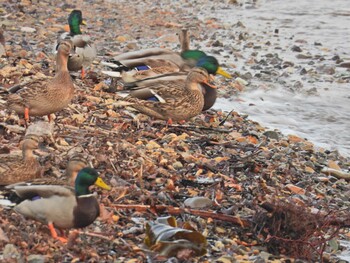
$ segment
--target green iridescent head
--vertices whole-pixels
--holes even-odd
[[[86,168],[81,169],[78,174],[75,181],[75,187],[76,195],[78,196],[83,195],[90,194],[89,187],[94,184],[104,189],[108,190],[112,189],[108,185],[103,182],[103,181],[98,175],[97,171],[95,169],[88,167],[84,167]]]
[[[227,78],[232,78],[232,76],[221,68],[216,58],[212,56],[204,56],[200,58],[199,58],[196,64],[197,67],[201,67],[206,69],[210,75],[211,74],[214,75],[219,74]]]
[[[80,25],[84,25],[85,23],[85,22],[82,17],[82,12],[79,10],[73,10],[70,14],[68,20],[69,25],[70,29],[70,33],[73,35],[77,35],[82,34],[81,30],[80,29]]]

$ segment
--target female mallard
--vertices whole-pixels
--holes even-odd
[[[144,88],[145,86],[152,85],[155,83],[159,83],[164,82],[171,80],[173,81],[177,81],[180,87],[180,83],[185,83],[187,75],[187,72],[177,72],[179,73],[166,74],[140,80],[125,84],[125,87],[133,90],[129,93],[133,97],[143,99],[148,96],[148,90]],[[201,83],[202,92],[204,97],[204,102],[203,111],[210,109],[214,104],[217,98],[217,89],[213,89],[211,86],[204,84],[206,83]],[[215,57],[210,56],[206,56],[199,59],[197,63],[198,66],[206,69],[209,74],[212,74],[218,70],[219,66],[218,62]],[[227,75],[228,78],[232,76]],[[142,73],[142,71],[139,72]]]
[[[22,152],[23,158],[20,160],[6,160],[2,160],[2,157],[0,155],[0,185],[6,185],[28,180],[31,180],[42,176],[43,172],[43,169],[36,158],[33,154],[33,150],[38,149],[39,143],[39,137],[34,135],[27,135],[22,143]]]
[[[71,55],[68,60],[68,71],[77,71],[81,70],[82,78],[83,78],[85,74],[84,67],[90,66],[97,55],[96,47],[93,44],[89,36],[83,35],[80,29],[80,25],[86,24],[82,17],[82,12],[79,10],[74,10],[69,14],[68,20],[70,32],[66,32],[59,36],[58,43],[59,43],[63,40],[71,39],[75,47],[75,54]]]
[[[5,44],[5,40],[4,33],[5,25],[1,25],[0,30],[0,57],[3,57],[1,56],[6,55]]]
[[[204,99],[200,85],[202,83],[203,83],[213,88],[216,88],[209,84],[209,74],[204,68],[193,68],[188,75],[185,82],[179,82],[176,80],[170,80],[145,86],[148,90],[148,95],[141,98],[135,98],[130,95],[123,99],[131,104],[130,106],[145,114],[158,119],[167,120],[173,120],[178,121],[187,120],[201,113],[204,103]]]
[[[94,184],[104,189],[110,190],[110,187],[103,182],[95,169],[86,167],[81,170],[78,174],[75,183],[75,187],[73,190],[70,186],[50,185],[22,186],[14,186],[13,189],[19,197],[27,199],[14,207],[15,211],[28,218],[36,220],[48,225],[53,238],[59,239],[63,242],[68,241],[64,238],[58,236],[55,227],[61,229],[80,228],[85,227],[93,223],[95,219],[99,216],[100,211],[98,202],[95,194],[90,194],[89,187]],[[39,196],[39,198],[31,199]]]
[[[66,108],[73,98],[75,88],[68,71],[67,64],[68,57],[73,46],[72,41],[64,41],[59,44],[56,61],[57,69],[56,75],[51,79],[39,79],[29,83],[23,84],[23,88],[18,89],[14,91],[15,93],[8,95],[8,99],[7,102],[10,109],[15,111],[19,114],[24,114],[25,122],[29,121],[29,116],[41,116],[48,115],[49,120],[51,120],[50,115],[51,114]]]
[[[67,185],[74,186],[77,175],[79,171],[85,167],[88,167],[88,163],[86,159],[80,154],[76,154],[71,157],[68,163],[65,171],[64,176],[67,180],[62,180],[62,178],[46,177],[37,178],[32,180],[26,180],[18,181],[17,179],[16,183],[11,183],[13,184],[8,186],[11,188],[12,186],[35,185]]]

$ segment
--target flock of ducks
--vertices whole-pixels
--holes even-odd
[[[216,87],[210,83],[214,75],[219,74],[227,78],[232,77],[220,67],[216,58],[208,55],[202,51],[189,49],[189,32],[185,29],[180,32],[181,53],[161,48],[156,48],[130,52],[119,55],[108,61],[101,62],[110,69],[105,74],[119,74],[122,78],[126,87],[131,88],[129,95],[123,98],[132,107],[142,113],[157,119],[169,121],[185,121],[212,107],[216,99]],[[34,150],[38,149],[40,138],[34,135],[27,135],[22,142],[23,158],[19,160],[8,160],[0,155],[0,185],[16,197],[17,206],[13,209],[24,216],[47,224],[53,237],[64,242],[68,240],[58,235],[54,227],[61,229],[80,228],[90,224],[99,216],[99,205],[95,195],[90,193],[89,187],[94,184],[104,189],[111,189],[102,180],[95,169],[89,167],[85,159],[80,156],[73,157],[67,165],[66,174],[69,181],[55,180],[42,177],[43,169],[33,154]],[[27,126],[31,116],[47,116],[51,122],[51,115],[67,107],[73,98],[75,90],[70,71],[82,71],[81,78],[85,75],[84,69],[90,65],[97,55],[96,48],[89,37],[82,34],[79,26],[85,23],[80,10],[73,10],[69,16],[69,32],[60,35],[55,45],[56,59],[56,72],[54,77],[50,79],[39,79],[8,91],[6,102],[9,109],[24,117]],[[2,32],[0,32],[0,42],[4,42]]]

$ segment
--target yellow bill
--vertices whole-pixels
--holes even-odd
[[[104,182],[99,176],[95,182],[95,185],[98,186],[103,189],[110,190],[111,190],[111,187]]]
[[[233,77],[227,72],[220,67],[219,67],[216,72],[216,74],[219,74],[225,77],[230,79],[231,78]]]
[[[87,25],[87,22],[84,20],[82,20],[81,25]]]

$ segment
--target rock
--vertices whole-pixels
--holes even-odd
[[[129,49],[132,50],[134,50],[138,48],[137,44],[133,42],[134,43],[129,43],[125,46]]]
[[[183,168],[183,164],[181,162],[177,161],[173,163],[172,166],[173,168],[178,170],[179,169]]]
[[[333,75],[335,72],[335,68],[333,66],[327,65],[320,65],[322,66],[318,66],[316,69],[318,73],[323,74]]]
[[[295,143],[302,142],[306,141],[304,139],[299,137],[295,135],[288,135],[288,141],[291,143]]]
[[[159,144],[152,140],[146,145],[146,149],[151,150],[156,149],[161,147]]]
[[[37,255],[33,254],[35,255],[29,255],[27,258],[27,263],[44,263],[45,261],[45,256],[41,255]]]
[[[267,131],[263,133],[265,136],[271,139],[279,140],[279,136],[277,132],[273,131]]]
[[[295,52],[302,52],[302,50],[299,46],[293,45],[295,46],[292,46],[291,50]]]
[[[305,167],[305,172],[310,173],[310,174],[315,173],[314,169],[310,167],[306,166],[308,167]]]
[[[350,62],[343,62],[338,65],[339,67],[350,68]]]
[[[304,190],[306,189],[304,189],[292,184],[288,184],[287,183],[286,188],[293,193],[297,194],[304,195],[306,191]]]
[[[27,27],[22,27],[19,29],[23,32],[29,33],[33,33],[37,31],[36,30],[35,28]]]
[[[12,244],[7,244],[4,248],[2,253],[3,259],[8,262],[12,262],[12,261],[10,260],[14,260],[13,263],[14,262],[20,263],[24,262],[24,261],[20,253],[16,247]]]
[[[189,198],[184,201],[184,205],[187,207],[193,208],[194,209],[199,208],[203,208],[208,207],[212,205],[213,205],[213,201],[206,197],[196,196],[198,197],[195,197]]]
[[[311,55],[305,54],[299,54],[295,57],[299,59],[310,59],[313,57]]]
[[[116,39],[116,41],[121,42],[126,42],[127,40],[128,39],[124,36],[118,36]]]

